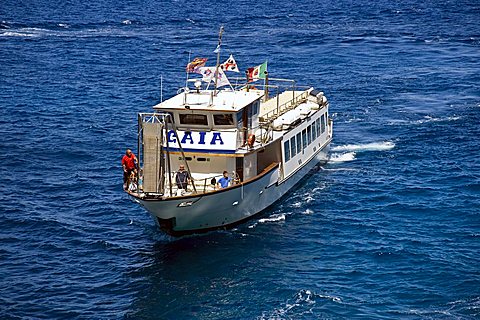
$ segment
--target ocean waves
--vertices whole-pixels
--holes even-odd
[[[478,7],[472,2],[369,2],[263,3],[195,4],[180,2],[89,2],[71,1],[58,4],[42,1],[27,5],[8,0],[1,4],[0,49],[0,148],[2,155],[0,194],[0,318],[217,319],[452,319],[479,319],[479,255],[480,161],[478,155],[480,128]],[[189,55],[209,58],[214,65],[218,26],[225,26],[221,59],[233,53],[242,71],[267,60],[272,77],[295,79],[299,85],[309,85],[326,92],[334,125],[330,162],[301,181],[289,194],[258,217],[233,229],[177,239],[161,234],[145,210],[132,203],[122,191],[121,156],[126,148],[136,148],[136,113],[149,111],[160,99],[160,82],[163,78],[163,97],[171,96],[185,81],[184,71]]]

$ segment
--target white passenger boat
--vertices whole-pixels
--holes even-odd
[[[269,78],[265,71],[262,85],[247,78],[235,86],[228,85],[218,89],[218,79],[205,82],[198,79],[189,79],[179,93],[155,106],[153,113],[142,113],[138,115],[138,153],[139,169],[137,175],[138,183],[131,186],[127,191],[131,197],[151,214],[161,230],[173,236],[177,236],[233,227],[253,217],[272,205],[303,179],[314,167],[327,161],[329,157],[329,147],[332,137],[332,121],[328,115],[329,102],[322,92],[311,87],[301,87],[291,80]],[[186,190],[176,184],[176,172],[182,164],[190,174],[191,180]],[[225,170],[233,179],[226,188],[220,188],[217,183]],[[219,66],[217,57],[216,76],[225,75]],[[208,88],[213,82],[217,83],[213,88]]]

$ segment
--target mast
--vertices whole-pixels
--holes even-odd
[[[215,81],[214,96],[218,95],[217,94],[217,86],[219,69],[220,59],[220,50],[223,32],[224,32],[224,28],[222,25],[220,28],[219,34],[218,45],[215,51],[216,51],[217,55],[217,59],[215,75]]]
[[[188,88],[189,73],[188,69],[187,69],[186,70],[186,77],[184,93],[183,105],[185,106],[187,103],[187,92],[186,88]],[[192,51],[189,51],[188,56],[187,68],[188,68],[188,66],[191,60],[191,55]]]

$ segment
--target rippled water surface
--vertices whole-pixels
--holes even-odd
[[[414,1],[260,2],[253,4],[174,1],[170,2],[110,1],[25,2],[0,1],[0,148],[2,155],[0,194],[0,318],[5,319],[121,319],[480,319],[480,114],[480,4],[476,1]],[[225,24],[223,55],[234,54],[241,70],[268,60],[270,75],[291,78],[323,90],[330,100],[331,114],[335,122],[332,160],[260,217],[230,231],[215,232],[202,236],[174,239],[160,234],[145,211],[128,200],[122,191],[120,158],[125,148],[136,146],[136,113],[147,111],[160,100],[160,80],[163,76],[164,96],[171,97],[182,84],[189,53],[213,59],[219,24]]]

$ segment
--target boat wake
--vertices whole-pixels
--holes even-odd
[[[340,163],[343,162],[347,162],[355,160],[355,157],[356,153],[354,152],[346,152],[344,153],[333,153],[330,158],[330,162]]]
[[[383,141],[385,142],[375,142],[371,143],[354,145],[355,144],[349,144],[340,146],[336,146],[332,148],[332,151],[337,152],[341,151],[353,153],[353,157],[355,154],[355,152],[362,151],[384,151],[393,149],[396,145],[392,142],[388,141]]]
[[[376,142],[364,144],[348,144],[344,145],[336,146],[331,149],[333,153],[332,153],[329,161],[332,163],[339,163],[348,162],[356,160],[356,153],[364,151],[385,151],[393,149],[396,145],[392,142],[388,141],[382,142]]]
[[[390,125],[417,125],[429,123],[441,123],[445,122],[456,121],[461,119],[461,116],[456,116],[456,115],[445,117],[433,117],[426,115],[428,116],[424,116],[422,119],[414,120],[391,120],[387,123]]]
[[[274,214],[270,216],[267,218],[262,218],[260,219],[256,222],[249,226],[247,227],[250,228],[254,228],[260,223],[277,222],[281,221],[285,221],[286,215],[283,213],[279,214]]]
[[[339,297],[328,295],[322,294],[318,294],[310,290],[300,290],[290,299],[288,299],[284,305],[269,312],[263,312],[260,319],[278,319],[291,318],[292,315],[296,316],[300,315],[304,316],[308,318],[317,318],[315,309],[315,304],[318,302],[329,302],[333,303],[342,304],[342,299]]]

